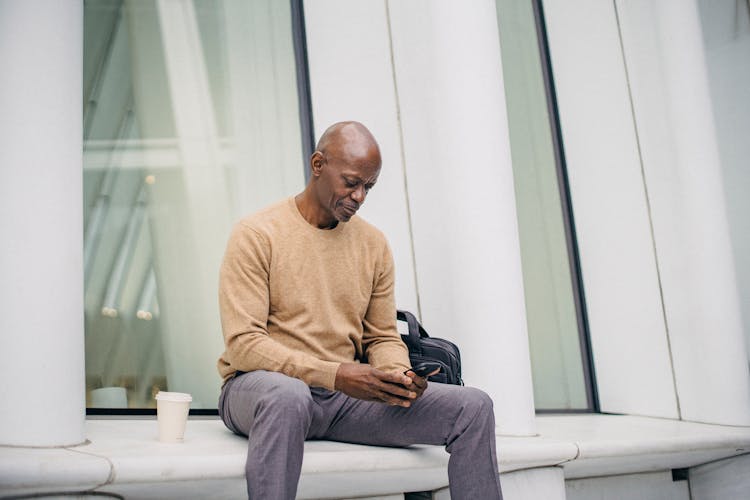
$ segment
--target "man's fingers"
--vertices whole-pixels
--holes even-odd
[[[386,372],[379,370],[375,370],[374,374],[381,380],[395,384],[403,385],[407,385],[411,383],[411,379],[404,374],[396,372]]]
[[[414,384],[415,385],[421,389],[425,389],[427,386],[427,378],[420,377],[415,375],[412,379]]]
[[[406,407],[410,406],[411,401],[419,397],[424,389],[414,384],[411,378],[399,372],[387,372],[373,368],[368,365],[352,363],[342,363],[337,372],[336,377],[335,388],[350,396],[361,399],[381,401],[388,404]]]
[[[427,383],[427,379],[431,376],[439,373],[440,369],[439,368],[423,377],[417,375],[412,371],[410,370],[406,373],[410,374],[413,383],[418,387],[422,389],[426,388],[428,384]]]
[[[407,376],[409,376],[414,384],[421,388],[426,388],[427,384],[427,379],[432,376],[440,372],[440,368],[438,368],[423,377],[421,377],[412,370],[408,370],[406,373]]]
[[[372,373],[377,381],[377,383],[372,386],[377,391],[398,397],[404,400],[414,399],[416,395],[413,391],[409,390],[404,386],[412,381],[406,376],[402,374],[386,372],[373,368]]]
[[[410,404],[410,400],[398,397],[395,396],[384,391],[382,391],[377,394],[377,398],[381,401],[387,404],[395,406],[409,407],[411,403]]]
[[[383,382],[380,386],[381,391],[390,395],[394,395],[404,399],[413,399],[416,397],[416,393],[400,385]]]

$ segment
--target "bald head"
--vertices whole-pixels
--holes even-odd
[[[340,222],[348,222],[364,202],[367,195],[377,181],[381,166],[381,157],[379,147],[371,132],[361,123],[353,121],[334,123],[322,135],[310,160],[311,176],[305,191],[297,197],[298,207],[305,218],[312,224],[320,228],[333,228]]]
[[[332,155],[342,158],[360,158],[376,154],[379,162],[380,156],[379,146],[373,135],[362,123],[354,121],[346,121],[333,124],[322,134],[315,149],[326,155]]]

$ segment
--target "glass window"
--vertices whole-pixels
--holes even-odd
[[[574,248],[568,218],[565,212],[565,186],[561,186],[562,172],[558,159],[548,108],[547,89],[540,52],[534,6],[535,1],[497,0],[497,8],[518,217],[535,403],[537,410],[594,410],[592,383],[586,376],[588,359],[585,350],[582,314],[576,284],[575,269],[570,251]]]
[[[750,196],[750,169],[747,164],[750,153],[750,95],[748,84],[750,80],[750,3],[711,2],[707,0],[698,0],[698,5],[705,47],[707,72],[712,108],[716,129],[716,138],[720,157],[729,231],[735,270],[749,366],[750,362],[750,217]]]
[[[223,349],[217,301],[218,270],[230,227],[242,215],[304,188],[304,168],[290,2],[267,0],[187,0],[171,2],[152,0],[98,0],[84,3],[84,214],[86,372],[88,407],[153,408],[153,395],[158,389],[192,393],[192,408],[216,408],[220,382],[215,363]]]

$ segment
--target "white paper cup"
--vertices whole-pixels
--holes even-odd
[[[91,407],[96,408],[128,408],[127,393],[126,388],[120,387],[105,387],[92,390],[90,394]]]
[[[163,442],[169,442],[174,443],[183,441],[186,424],[190,405],[192,398],[190,394],[173,392],[165,392],[161,391],[156,394],[155,398],[157,402],[157,416],[159,431],[159,440]]]

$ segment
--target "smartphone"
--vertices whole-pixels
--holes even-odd
[[[409,371],[413,372],[420,377],[424,377],[440,369],[441,365],[437,363],[431,362],[422,362],[411,368],[411,369],[404,372],[405,374]]]

